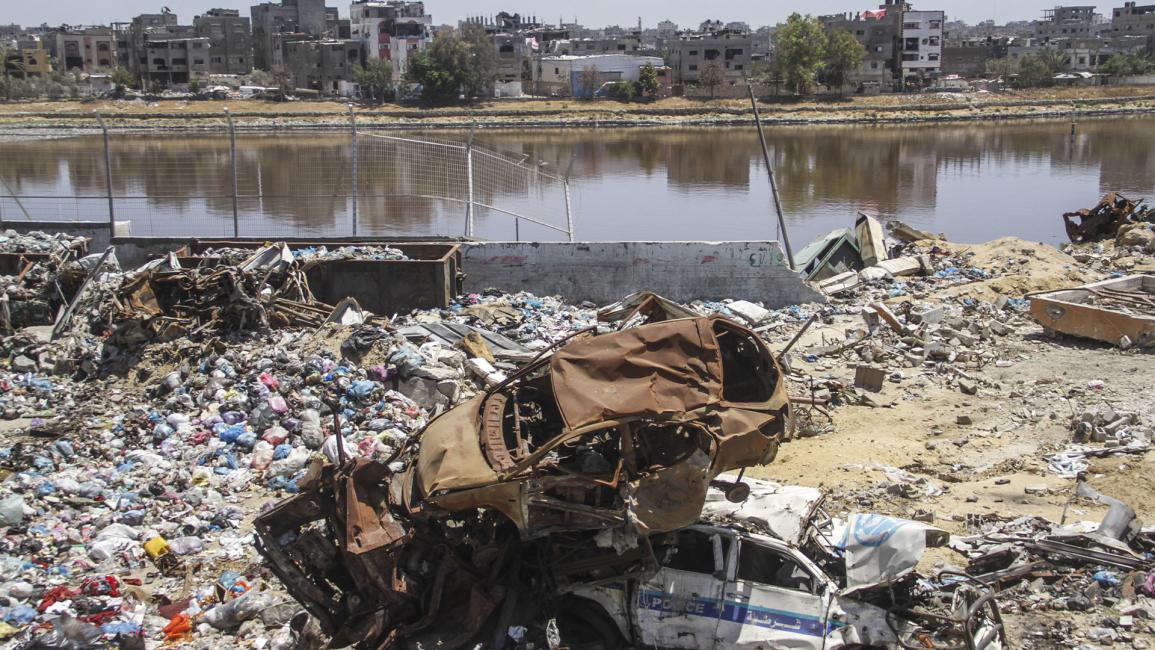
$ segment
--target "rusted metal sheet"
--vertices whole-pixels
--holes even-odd
[[[1108,280],[1070,289],[1029,294],[1031,315],[1050,333],[1060,333],[1097,340],[1124,347],[1132,345],[1147,347],[1155,345],[1155,276],[1136,275],[1122,278]]]

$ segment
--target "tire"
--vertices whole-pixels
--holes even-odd
[[[616,625],[600,605],[586,599],[570,599],[562,602],[558,610],[557,623],[564,645],[572,650],[622,650],[627,647]]]

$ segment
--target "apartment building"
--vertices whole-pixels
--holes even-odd
[[[239,75],[249,74],[253,68],[253,47],[250,17],[241,17],[239,10],[221,9],[212,9],[194,19],[194,31],[197,37],[207,37],[210,43],[209,52],[209,69],[212,74]]]
[[[901,61],[901,77],[904,87],[912,86],[916,87],[928,85],[941,75],[943,38],[943,28],[945,17],[944,11],[903,11],[902,16]]]
[[[352,4],[350,8],[350,37],[361,42],[367,61],[379,60],[392,63],[393,79],[400,79],[406,70],[409,56],[414,52],[422,50],[433,37],[433,20],[431,15],[426,14],[423,2],[410,2],[402,0],[391,0],[384,2],[361,0]]]
[[[117,66],[118,61],[117,48],[117,37],[112,29],[94,27],[63,30],[55,34],[55,55],[63,72],[78,71],[88,73],[111,69]]]

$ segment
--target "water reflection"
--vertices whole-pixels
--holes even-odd
[[[1053,242],[1061,235],[1059,212],[1092,203],[1108,189],[1143,196],[1155,192],[1155,118],[1085,120],[1072,140],[1067,123],[937,126],[776,127],[767,132],[783,205],[798,240],[847,223],[856,208],[904,219],[970,241],[1009,233]],[[772,235],[768,230],[769,198],[761,151],[753,128],[482,132],[479,143],[512,152],[553,175],[572,175],[580,239],[760,238]],[[351,219],[352,167],[347,134],[242,135],[238,139],[238,207],[245,225],[257,234],[291,232],[347,234]],[[231,168],[227,137],[213,134],[196,136],[115,136],[112,149],[113,190],[118,200],[118,217],[146,220],[152,234],[187,234],[232,224]],[[381,138],[367,138],[359,153],[359,213],[364,232],[388,234],[460,234],[467,193],[464,159],[456,148],[404,144]],[[19,195],[104,197],[106,180],[99,137],[0,142],[0,177]],[[564,203],[560,184],[508,165],[475,161],[475,201],[564,224]],[[513,236],[508,216],[481,211],[478,235],[497,238]],[[524,237],[557,238],[557,233],[522,226]],[[93,218],[103,218],[103,203],[92,203]],[[5,219],[18,213],[2,199]],[[457,197],[457,203],[430,197]]]

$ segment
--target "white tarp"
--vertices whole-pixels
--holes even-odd
[[[851,516],[845,525],[835,528],[833,539],[838,540],[834,546],[844,552],[847,580],[847,592],[894,581],[915,568],[927,548],[944,545],[950,536],[944,531],[924,523],[875,514],[857,514]]]

